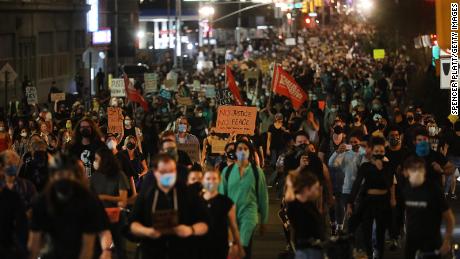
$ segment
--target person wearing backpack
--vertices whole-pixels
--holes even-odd
[[[256,165],[254,161],[254,155],[252,145],[246,141],[240,141],[236,143],[236,150],[237,162],[225,168],[222,172],[222,181],[219,187],[219,192],[232,200],[236,206],[236,211],[238,226],[240,233],[240,239],[246,254],[245,259],[251,259],[251,254],[252,238],[256,227],[259,221],[257,216],[260,212],[261,218],[261,233],[263,233],[265,228],[264,226],[268,221],[268,214],[269,208],[268,191],[263,170]]]

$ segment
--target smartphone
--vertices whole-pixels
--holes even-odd
[[[348,144],[345,145],[346,149],[347,150],[351,150],[352,149],[352,145]]]

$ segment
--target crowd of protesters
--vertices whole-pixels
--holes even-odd
[[[10,105],[0,122],[0,258],[127,258],[127,243],[136,243],[141,258],[251,258],[252,242],[257,226],[263,231],[269,217],[268,189],[272,187],[287,216],[285,223],[289,248],[295,252],[295,258],[323,258],[326,251],[312,241],[326,241],[332,236],[351,234],[353,244],[370,258],[384,258],[386,234],[391,240],[390,249],[397,249],[405,237],[405,258],[413,258],[417,252],[449,253],[455,219],[446,199],[455,199],[456,171],[460,166],[460,123],[434,117],[420,104],[411,101],[406,94],[416,67],[403,48],[377,61],[371,56],[373,28],[349,18],[338,18],[335,23],[299,32],[304,41],[293,47],[276,40],[256,48],[245,46],[243,55],[226,57],[233,70],[245,105],[258,107],[255,133],[248,135],[223,134],[216,131],[216,107],[222,104],[191,89],[190,84],[197,79],[202,84],[214,84],[216,89],[225,88],[224,68],[216,63],[214,69],[179,73],[178,90],[170,99],[159,95],[145,95],[150,109],[146,111],[126,99],[110,97],[103,84],[98,85],[100,92],[89,106],[79,99],[29,106],[25,103]],[[308,94],[308,101],[295,111],[289,99],[271,92],[270,71],[260,71],[256,80],[244,78],[245,70],[256,68],[260,56],[282,65]],[[122,134],[108,133],[106,107],[121,107],[124,113]],[[182,145],[199,145],[199,160],[182,149]],[[176,96],[190,96],[194,105],[185,106],[178,103]],[[216,141],[226,141],[224,151],[216,152],[213,148]],[[440,230],[442,219],[446,222],[446,233],[442,237]],[[167,70],[159,69],[160,79],[165,78]],[[142,92],[143,87],[141,79],[134,85]]]

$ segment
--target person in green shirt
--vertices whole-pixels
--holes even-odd
[[[265,228],[264,225],[268,220],[269,203],[268,196],[268,191],[264,173],[262,169],[256,166],[254,162],[254,148],[249,142],[245,141],[237,142],[236,149],[237,162],[235,164],[225,168],[222,172],[222,181],[219,187],[219,192],[229,197],[234,203],[236,207],[237,220],[241,238],[241,242],[245,250],[246,255],[245,259],[251,259],[251,254],[252,236],[259,221],[257,213],[261,213],[261,224],[260,229],[263,234]]]

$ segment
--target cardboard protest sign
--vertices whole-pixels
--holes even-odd
[[[254,135],[255,126],[257,111],[257,107],[239,106],[219,106],[217,113],[216,132],[221,133],[245,134]]]
[[[39,103],[38,102],[37,91],[36,87],[26,87],[26,91],[27,103],[30,105]]]
[[[117,133],[122,134],[123,132],[123,120],[122,109],[119,107],[108,107],[107,110],[108,122],[107,133]]]
[[[181,150],[187,153],[192,161],[193,162],[200,162],[200,147],[198,143],[194,144],[184,144],[178,143],[177,146],[178,150]]]
[[[112,82],[110,90],[111,94],[111,97],[125,97],[126,95],[125,88],[124,79],[120,78],[115,78],[111,80],[113,81]]]
[[[51,100],[52,102],[59,101],[64,101],[65,99],[65,93],[51,93]]]
[[[216,96],[216,92],[215,87],[214,85],[206,85],[205,88],[206,89],[205,92],[205,96],[208,98],[214,98]]]
[[[179,105],[191,106],[193,105],[193,101],[192,101],[191,97],[181,97],[179,96],[176,98]]]
[[[259,77],[259,72],[256,68],[256,70],[247,70],[245,74],[245,80],[252,79],[253,79],[257,80]]]
[[[212,140],[211,144],[212,150],[211,152],[215,154],[224,154],[225,152],[225,146],[226,146],[228,142],[227,140],[213,139]]]
[[[144,76],[144,92],[147,93],[156,92],[158,89],[158,75],[155,73],[145,73]]]
[[[177,87],[177,82],[172,79],[166,79],[164,82],[165,88],[169,90],[175,90]]]
[[[385,50],[383,49],[374,49],[373,51],[373,55],[374,59],[383,59],[385,56]]]
[[[165,99],[170,100],[172,98],[171,93],[170,91],[163,89],[161,89],[160,92],[160,97],[164,98]]]
[[[225,89],[216,89],[216,95],[215,99],[216,101],[216,105],[232,105],[236,104],[234,102],[233,95],[229,89],[223,88]]]

